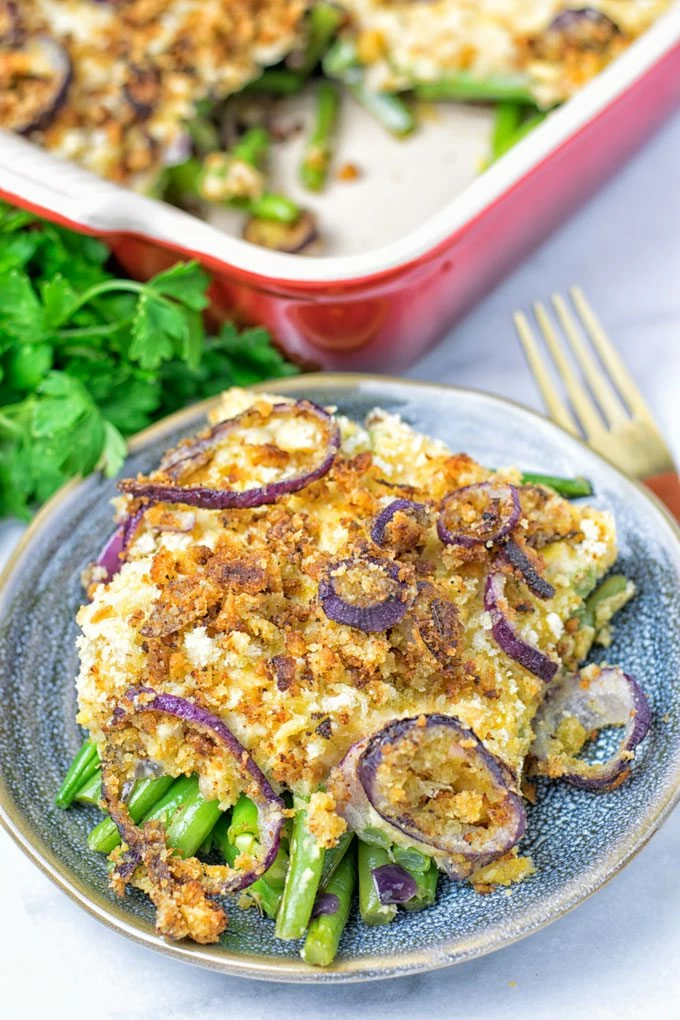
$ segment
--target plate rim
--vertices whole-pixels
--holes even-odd
[[[261,958],[254,954],[246,956],[187,942],[171,943],[139,923],[132,923],[127,912],[115,901],[106,905],[93,900],[85,883],[73,876],[53,851],[35,845],[20,811],[15,810],[4,780],[0,777],[0,825],[25,855],[63,892],[95,919],[134,942],[180,961],[234,976],[290,983],[347,983],[383,979],[447,967],[503,949],[544,928],[590,898],[619,873],[647,844],[680,800],[680,757],[675,770],[676,783],[670,784],[663,802],[651,802],[646,814],[640,817],[631,831],[613,847],[609,857],[590,874],[590,890],[582,892],[583,875],[573,879],[551,899],[555,908],[548,918],[541,909],[542,900],[508,927],[491,929],[482,935],[393,955],[385,954],[367,961],[360,957],[342,959],[328,968],[316,969],[295,958]],[[479,389],[371,373],[311,373],[262,382],[247,388],[257,392],[272,392],[284,395],[291,390],[323,388],[343,392],[363,384],[396,386],[411,390],[433,389],[443,393],[473,395],[516,410],[581,446],[618,476],[620,482],[638,491],[670,528],[680,557],[680,526],[660,500],[638,480],[628,477],[610,461],[593,451],[581,438],[573,436],[536,411],[519,402]],[[72,480],[59,489],[39,511],[19,541],[0,575],[0,620],[4,614],[4,604],[16,570],[55,513],[87,482],[87,478]],[[138,452],[165,434],[204,415],[219,402],[219,394],[173,413],[139,432],[128,441],[129,454]]]

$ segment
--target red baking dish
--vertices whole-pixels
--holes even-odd
[[[180,255],[197,257],[213,274],[213,312],[267,325],[288,354],[305,365],[330,369],[399,370],[410,364],[618,167],[680,103],[680,5],[676,6],[615,62],[484,174],[476,172],[485,148],[490,112],[456,107],[432,115],[435,122],[407,142],[383,141],[369,132],[381,130],[363,122],[358,108],[346,111],[346,129],[339,146],[350,158],[359,153],[363,179],[359,185],[334,183],[316,206],[322,221],[329,219],[336,240],[327,256],[311,258],[263,250],[161,202],[119,188],[16,137],[0,132],[0,196],[58,222],[106,237],[130,274],[143,278]],[[294,153],[285,158],[280,177],[294,193]]]

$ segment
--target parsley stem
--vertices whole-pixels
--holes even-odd
[[[113,323],[63,329],[57,330],[56,337],[59,339],[83,339],[89,337],[96,337],[113,334],[129,325],[133,319],[129,318]]]
[[[3,429],[8,432],[13,433],[18,435],[22,433],[22,428],[8,418],[4,413],[0,413],[0,430]]]
[[[35,401],[32,396],[28,396],[22,401],[15,403],[6,405],[0,409],[0,415],[9,425],[14,423],[9,422],[11,418],[20,418],[27,413],[32,411]]]
[[[113,291],[129,291],[140,295],[146,292],[152,293],[160,300],[166,300],[162,295],[158,295],[146,284],[130,280],[107,280],[93,286],[78,298],[62,318],[62,322],[68,322],[79,309],[101,294]]]

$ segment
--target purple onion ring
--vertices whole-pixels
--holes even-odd
[[[512,539],[508,539],[503,547],[504,554],[509,562],[522,576],[528,588],[538,597],[545,600],[553,598],[555,594],[555,589],[537,570],[526,551],[516,542]]]
[[[8,49],[14,49],[21,45],[23,37],[23,27],[19,11],[16,3],[11,0],[0,0],[0,47]]]
[[[391,721],[383,729],[355,744],[331,774],[328,785],[349,828],[361,835],[365,829],[378,829],[394,843],[415,848],[430,857],[454,879],[466,878],[476,869],[502,856],[515,845],[524,833],[526,822],[524,807],[509,769],[485,748],[474,733],[454,716],[433,714]],[[394,787],[404,788],[401,782],[415,758],[421,742],[430,739],[437,742],[442,741],[449,761],[460,763],[463,768],[475,769],[482,776],[493,799],[495,818],[490,817],[487,823],[475,825],[456,820],[454,831],[446,832],[442,825],[435,834],[426,833],[412,815],[426,804],[436,805],[436,798],[431,792],[435,780],[427,777],[423,795],[414,806],[392,804],[386,794]],[[395,753],[403,750],[403,761],[395,765]],[[445,782],[439,790],[448,790]]]
[[[122,558],[134,534],[139,523],[143,517],[145,508],[141,506],[133,515],[129,515],[116,529],[100,551],[95,562],[95,566],[102,567],[106,572],[106,577],[101,580],[105,583],[109,581],[119,572],[122,565]]]
[[[204,733],[227,751],[240,771],[244,782],[248,784],[247,795],[256,803],[258,814],[260,856],[256,866],[249,870],[211,866],[202,883],[208,895],[219,895],[236,892],[251,885],[273,862],[278,851],[284,820],[283,813],[285,806],[251,756],[219,718],[196,704],[175,695],[155,692],[152,688],[130,688],[114,711],[111,722],[111,728],[118,728],[140,712],[155,712],[169,715]],[[120,795],[120,780],[113,764],[105,758],[102,767],[102,792],[110,814],[131,851],[123,857],[119,878],[129,877],[134,859],[139,863],[148,847],[145,832],[134,823]]]
[[[507,655],[537,677],[546,682],[551,682],[558,668],[558,663],[530,644],[521,637],[509,615],[511,610],[505,592],[506,576],[498,570],[492,570],[487,579],[484,597],[485,610],[490,614],[492,625],[492,633],[496,642]]]
[[[356,628],[366,633],[383,632],[394,626],[402,620],[408,609],[407,597],[408,585],[400,579],[401,566],[392,560],[382,560],[372,557],[346,559],[331,565],[325,577],[319,582],[318,593],[322,608],[327,617],[335,622]],[[335,575],[347,569],[357,569],[365,571],[367,576],[377,570],[396,588],[396,592],[388,594],[384,599],[366,604],[358,604],[347,600],[338,593]]]
[[[51,124],[64,102],[72,79],[72,65],[68,54],[62,46],[50,37],[45,35],[39,35],[25,41],[22,48],[17,52],[23,52],[31,62],[30,79],[25,86],[30,89],[34,80],[37,94],[38,90],[38,83],[48,83],[47,95],[41,97],[40,105],[35,106],[25,117],[24,121],[7,122],[3,125],[19,134],[28,134],[33,131],[43,130]],[[44,69],[49,70],[49,79],[45,77]]]
[[[606,28],[612,35],[619,32],[618,26],[603,12],[591,7],[586,7],[578,9],[567,8],[556,15],[548,28],[548,32],[558,32],[578,42],[584,43],[583,30],[593,28]]]
[[[326,441],[318,462],[311,470],[260,486],[240,491],[227,488],[212,488],[200,485],[181,485],[181,479],[186,473],[212,459],[222,437],[235,429],[261,425],[269,420],[254,406],[233,418],[219,423],[205,434],[183,443],[164,456],[158,471],[170,481],[154,481],[150,479],[128,479],[119,483],[119,489],[136,497],[143,497],[152,502],[171,502],[209,509],[248,509],[275,502],[280,496],[296,492],[322,477],[330,470],[340,447],[340,431],[332,416],[317,404],[305,399],[289,404],[281,403],[273,406],[272,413],[281,416],[308,416],[325,427]]]
[[[424,504],[400,498],[394,500],[382,509],[376,517],[371,530],[371,539],[377,545],[382,546],[386,544],[386,529],[397,512],[413,516],[419,524],[424,518],[426,508]]]
[[[486,481],[454,490],[443,497],[440,506],[437,529],[440,540],[445,544],[456,545],[469,549],[481,544],[485,545],[496,542],[508,535],[518,522],[521,511],[519,494],[516,487],[508,483]],[[472,513],[472,519],[466,519]]]
[[[552,685],[539,709],[534,722],[535,739],[531,751],[536,771],[589,791],[605,791],[617,786],[627,778],[635,749],[648,732],[651,724],[651,713],[646,696],[635,679],[616,667],[604,667],[593,677],[584,675],[584,671],[563,676]],[[566,752],[558,737],[559,726],[567,719],[575,719],[588,734],[609,726],[623,726],[623,736],[615,753],[605,762],[590,763]]]

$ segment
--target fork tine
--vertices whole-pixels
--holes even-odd
[[[516,329],[521,342],[531,371],[537,384],[552,420],[566,430],[574,435],[578,436],[579,432],[575,422],[569,410],[560,398],[548,371],[543,358],[539,351],[534,334],[524,313],[517,311],[513,316]]]
[[[590,441],[603,433],[603,424],[590,397],[576,376],[565,352],[564,347],[543,305],[539,302],[534,302],[534,313],[538,322],[559,374],[564,384],[573,408],[580,423],[586,438]]]
[[[574,286],[570,290],[573,303],[596,350],[611,378],[628,405],[632,413],[653,421],[651,413],[647,405],[587,300],[580,287]]]
[[[569,341],[573,353],[593,394],[600,405],[600,410],[609,426],[625,424],[629,419],[620,400],[610,384],[606,376],[598,366],[591,352],[579,331],[563,297],[557,293],[552,296],[553,306],[563,330]]]

